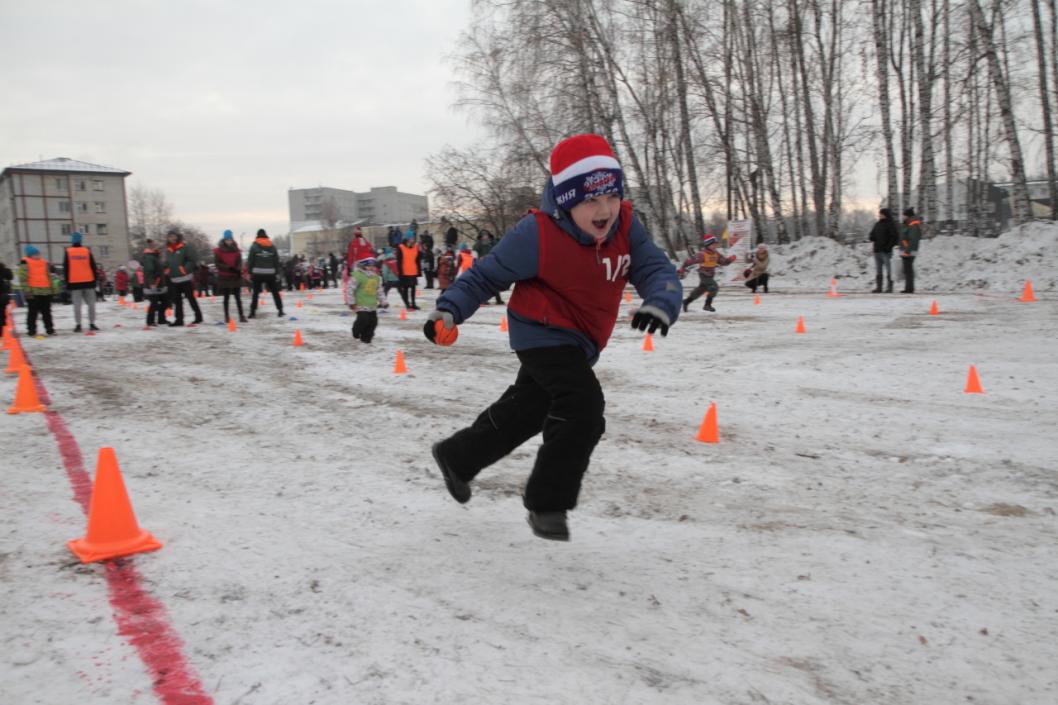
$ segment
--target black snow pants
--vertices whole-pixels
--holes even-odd
[[[573,345],[531,349],[517,353],[521,366],[515,382],[469,426],[441,442],[439,451],[457,476],[467,481],[472,479],[483,469],[509,454],[523,443],[542,431],[543,440],[525,490],[524,506],[532,511],[563,511],[575,508],[582,480],[594,449],[605,430],[604,397],[599,383],[581,348]]]
[[[357,311],[355,320],[352,329],[352,336],[356,339],[358,339],[365,343],[370,343],[373,338],[378,320],[376,311]]]

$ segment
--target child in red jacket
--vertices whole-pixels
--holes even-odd
[[[704,293],[709,292],[702,310],[715,312],[712,302],[719,289],[715,279],[715,271],[718,266],[725,266],[736,261],[736,256],[725,257],[717,251],[717,239],[713,236],[707,234],[703,236],[702,251],[686,259],[678,272],[679,276],[683,277],[688,267],[698,265],[699,285],[682,301],[683,311],[687,311],[690,304]]]

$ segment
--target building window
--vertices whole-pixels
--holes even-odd
[[[106,212],[105,207],[105,202],[94,202],[95,213],[102,214]]]
[[[67,236],[71,234],[72,230],[72,225],[68,223],[63,223],[65,224],[61,224],[61,235]]]
[[[64,200],[59,202],[58,206],[59,212],[64,213],[70,213],[71,210],[69,201]]]
[[[75,190],[80,191],[87,191],[87,185],[86,181],[82,179],[83,180],[75,180]]]
[[[109,246],[104,245],[99,245],[98,249],[101,256],[109,256]]]
[[[97,235],[107,235],[108,233],[107,224],[97,224],[96,229]]]
[[[104,191],[104,182],[100,179],[94,179],[92,182],[94,191]]]
[[[55,178],[55,186],[58,191],[65,192],[67,189],[67,183],[66,179],[62,178]]]
[[[76,202],[76,208],[77,212],[82,213],[88,213],[88,202]]]

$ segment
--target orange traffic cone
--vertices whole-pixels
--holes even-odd
[[[172,308],[168,308],[165,310],[165,314],[167,318],[171,318],[173,315],[173,310]]]
[[[1034,302],[1039,301],[1035,298],[1031,282],[1031,280],[1027,279],[1023,291],[1022,296],[1017,300],[1023,302]]]
[[[795,330],[796,334],[802,334],[806,333],[806,330],[803,316],[798,319]]]
[[[836,278],[832,278],[830,286],[827,296],[830,297],[839,297],[837,290],[838,283]]]
[[[399,316],[399,320],[407,320],[407,316],[406,309],[401,307]]]
[[[7,410],[8,414],[40,412],[46,411],[46,407],[41,404],[37,395],[30,368],[24,365],[20,372],[13,405]]]
[[[125,297],[123,296],[119,296],[117,300],[118,304],[123,306],[126,304]]]
[[[236,324],[234,318],[229,318],[228,325],[228,330],[231,332],[236,332],[237,330]]]
[[[508,325],[506,317],[502,315],[499,325],[499,330],[502,332],[508,332]]]
[[[759,295],[755,295],[754,301],[754,305],[760,305],[761,303],[761,299]]]
[[[654,351],[654,348],[652,340],[652,335],[649,333],[647,333],[644,338],[642,350],[647,351]]]
[[[933,300],[929,311],[929,315],[935,316],[940,314],[939,309],[936,300]]]
[[[295,306],[297,307],[295,308],[301,309],[303,306],[303,302],[301,301],[297,301]]]
[[[15,340],[9,350],[8,366],[4,371],[8,374],[19,374],[22,368],[28,366],[22,349],[20,344]]]
[[[293,343],[292,343],[294,347],[298,347],[304,345],[300,331],[300,329],[296,329],[294,334]]]
[[[711,402],[695,439],[704,443],[718,443],[719,439],[716,404]]]
[[[307,294],[306,297],[308,300],[312,300],[313,299],[313,295],[311,292]]]
[[[398,350],[396,353],[395,365],[393,371],[396,374],[403,374],[407,373],[407,369],[405,363],[404,357],[402,351]]]
[[[299,291],[305,291],[306,289],[306,287],[304,283],[302,282],[299,287]]]
[[[971,394],[984,394],[975,366],[971,364],[969,371],[964,393]]]
[[[114,450],[110,448],[100,448],[89,510],[87,532],[84,538],[67,542],[67,546],[84,563],[92,562],[159,549],[163,546],[148,532],[140,528],[137,522],[123,481]]]
[[[625,302],[630,303],[632,302],[632,296],[631,292],[626,291],[624,295],[624,298]]]

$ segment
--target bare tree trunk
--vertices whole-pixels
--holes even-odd
[[[943,133],[945,156],[945,186],[943,211],[946,219],[949,223],[950,234],[954,234],[955,223],[954,202],[954,185],[955,177],[952,115],[951,74],[951,37],[950,14],[950,0],[943,0],[943,16],[942,20],[943,50]]]
[[[876,71],[879,93],[879,103],[887,168],[887,193],[885,205],[891,207],[898,206],[897,166],[893,141],[893,132],[888,83],[888,39],[886,13],[886,0],[872,0],[874,41],[876,54]]]
[[[668,24],[674,65],[676,73],[676,85],[680,111],[681,129],[681,139],[683,146],[692,205],[695,229],[700,233],[705,232],[705,226],[698,180],[692,136],[683,60],[680,48],[680,38],[676,0],[669,0]]]
[[[1055,146],[1054,139],[1055,128],[1051,115],[1050,98],[1048,94],[1046,50],[1046,46],[1043,34],[1039,0],[1029,0],[1032,7],[1035,37],[1036,41],[1041,105],[1045,143],[1046,167],[1048,182],[1048,190],[1051,207],[1051,216],[1052,220],[1058,220],[1058,176],[1056,172]]]
[[[933,223],[937,218],[936,200],[937,202],[936,172],[933,143],[932,124],[932,95],[935,76],[932,58],[933,52],[931,46],[929,62],[926,60],[924,44],[924,27],[920,0],[910,0],[911,21],[913,28],[913,55],[918,77],[920,136],[921,143],[919,177],[919,197],[922,207],[918,215],[923,216],[923,234],[929,237],[934,227]]]
[[[792,45],[800,75],[802,94],[802,106],[805,123],[804,135],[807,140],[811,172],[813,203],[815,211],[815,231],[817,235],[826,235],[826,186],[817,146],[817,136],[814,110],[812,104],[810,86],[803,48],[804,44],[804,36],[801,11],[797,0],[790,0],[790,8],[795,40]]]
[[[989,66],[990,75],[999,105],[1000,114],[1007,144],[1010,154],[1010,169],[1013,185],[1013,207],[1015,223],[1020,224],[1030,221],[1031,215],[1023,157],[1014,119],[1008,77],[1003,70],[993,37],[993,27],[989,25],[979,4],[979,0],[969,0],[968,4],[980,36]]]

